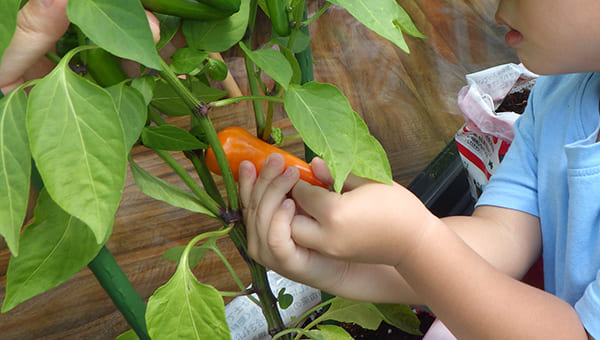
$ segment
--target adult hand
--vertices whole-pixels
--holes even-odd
[[[13,39],[3,55],[0,65],[0,91],[6,93],[30,79],[38,78],[46,74],[54,65],[48,60],[44,56],[47,51],[51,50],[56,42],[67,30],[69,23],[65,10],[68,0],[31,0],[18,12],[17,27]]]
[[[54,49],[56,43],[66,31],[69,25],[69,21],[66,14],[66,7],[69,0],[31,0],[18,12],[17,27],[13,39],[3,55],[0,65],[0,91],[7,93],[18,86],[31,79],[41,78],[51,71],[55,64],[44,57],[47,52]],[[159,21],[152,13],[146,11],[147,16],[155,41],[160,40]]]

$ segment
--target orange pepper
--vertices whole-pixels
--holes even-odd
[[[273,153],[278,153],[284,156],[286,167],[293,166],[299,169],[300,175],[300,179],[312,184],[327,188],[328,186],[316,178],[309,164],[297,157],[287,152],[256,137],[246,130],[240,127],[227,127],[217,134],[222,145],[227,159],[233,173],[234,179],[238,180],[239,165],[244,159],[252,162],[256,168],[257,172],[260,172],[264,163],[269,155]],[[206,153],[206,164],[210,171],[216,174],[221,174],[213,152],[210,147]]]

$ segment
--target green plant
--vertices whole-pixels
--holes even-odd
[[[286,112],[308,148],[325,160],[335,177],[334,190],[339,192],[349,172],[389,184],[391,175],[385,152],[341,92],[333,85],[307,81],[306,58],[310,40],[304,30],[328,5],[314,17],[305,19],[305,0],[288,0],[284,9],[290,31],[287,37],[275,34],[267,48],[252,50],[252,40],[257,11],[261,8],[274,17],[264,1],[251,0],[235,1],[183,1],[179,3],[165,1],[71,0],[66,12],[73,24],[58,56],[52,56],[59,61],[55,69],[44,78],[31,81],[12,91],[0,100],[0,195],[7,198],[0,203],[0,232],[12,252],[2,310],[6,313],[20,303],[61,284],[88,264],[102,282],[101,271],[114,264],[103,245],[111,235],[114,216],[120,201],[128,162],[140,191],[174,206],[213,217],[217,231],[196,236],[182,251],[174,277],[150,298],[145,315],[143,303],[113,300],[123,311],[139,338],[174,336],[197,338],[224,338],[230,333],[224,320],[222,293],[197,281],[191,270],[190,253],[198,248],[217,250],[214,241],[217,236],[228,234],[249,264],[253,285],[247,290],[232,272],[242,295],[254,292],[273,336],[290,337],[276,307],[277,298],[269,289],[265,268],[246,256],[245,230],[241,220],[235,180],[216,131],[208,115],[210,109],[245,100],[253,101],[258,136],[267,141],[273,133],[272,118],[274,105],[283,103]],[[368,27],[408,51],[402,32],[420,36],[408,16],[394,0],[329,0],[331,4],[342,6]],[[226,77],[227,65],[209,57],[209,52],[223,52],[238,45],[244,53],[251,93],[246,96],[224,99],[224,92],[214,88],[209,80],[220,81]],[[151,149],[170,166],[189,188],[184,190],[163,181],[142,169],[128,155],[132,147],[139,143]],[[211,7],[202,11],[205,21],[192,20],[182,12],[158,15],[161,22],[161,41],[154,45],[143,8],[154,3],[174,9],[183,4]],[[7,18],[0,25],[0,56],[8,44],[14,30],[19,0],[0,5]],[[38,169],[42,184],[34,213],[34,222],[22,229],[33,169]],[[169,41],[180,28],[189,45],[178,50],[169,65],[159,57],[157,50]],[[131,59],[154,71],[125,80],[115,57]],[[225,184],[226,196],[222,196],[206,166],[205,151],[210,146]],[[184,152],[196,170],[202,183],[197,183],[168,151]],[[188,131],[168,124],[163,116],[189,116],[192,128]],[[71,68],[75,64],[87,66],[88,71],[78,75]],[[276,84],[269,89],[261,79],[266,73]],[[315,330],[302,330],[301,334],[316,338]],[[332,133],[341,129],[347,132],[343,135]],[[167,12],[164,8],[152,7],[156,11]]]

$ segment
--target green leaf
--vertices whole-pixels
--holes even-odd
[[[209,209],[205,208],[196,196],[176,186],[164,181],[157,177],[150,174],[137,165],[134,161],[130,159],[130,167],[135,181],[141,192],[152,198],[162,201],[176,207],[182,208],[194,212],[205,214],[212,217],[216,217]]]
[[[76,1],[69,1],[67,7],[67,14],[70,20],[74,23],[96,44],[115,55],[124,58],[134,60],[148,67],[161,70],[161,64],[144,9],[140,1],[102,0],[80,0]]]
[[[270,76],[285,89],[287,89],[293,75],[293,70],[286,58],[280,53],[271,49],[264,49],[252,51],[242,42],[238,43],[244,52],[256,65]]]
[[[284,103],[285,109],[294,126],[299,132],[307,146],[326,161],[335,180],[334,187],[337,192],[341,191],[344,181],[350,172],[384,183],[392,184],[391,169],[384,150],[376,139],[370,134],[366,125],[352,109],[349,103],[339,89],[333,85],[314,82],[309,82],[303,85],[290,84],[289,90],[285,92]],[[333,135],[330,131],[337,131]]]
[[[369,178],[388,184],[392,184],[392,178],[391,169],[387,155],[384,149],[381,145],[370,133],[368,127],[358,114],[354,113],[357,130],[357,144],[356,155],[353,159],[352,173],[360,177]]]
[[[123,83],[121,83],[106,89],[111,95],[115,104],[116,109],[119,114],[123,128],[125,136],[126,149],[129,151],[138,139],[147,119],[147,105],[141,93],[134,88]]]
[[[199,264],[206,253],[209,249],[213,249],[213,247],[216,247],[216,237],[213,237],[200,246],[195,246],[190,249],[189,255],[189,268],[195,268]],[[178,263],[181,257],[186,246],[179,246],[168,249],[162,256],[165,259]]]
[[[27,97],[24,90],[17,89],[12,91],[0,100],[0,198],[0,222],[0,236],[3,236],[12,254],[17,257],[19,251],[18,246],[19,235],[26,213],[28,201],[31,169],[31,158],[26,131],[26,113]]]
[[[80,219],[91,228],[95,235],[98,243],[103,242],[109,235],[121,197],[126,175],[126,149],[123,128],[112,98],[106,90],[78,76],[69,69],[68,62],[71,55],[78,51],[74,50],[62,59],[57,67],[31,90],[27,110],[27,130],[32,154],[44,183],[53,200],[68,213]]]
[[[167,125],[162,126],[148,126],[143,129],[142,134],[142,140],[144,145],[153,149],[178,151],[205,149],[209,146],[201,142],[186,130],[175,126]]]
[[[2,13],[2,20],[0,20],[0,62],[2,61],[2,57],[6,49],[9,45],[15,32],[17,25],[17,15],[19,8],[20,0],[4,0],[0,2],[0,13]]]
[[[227,77],[228,71],[227,65],[222,61],[217,59],[209,58],[208,57],[206,67],[206,71],[210,77],[212,79],[216,81],[223,81]]]
[[[309,339],[318,340],[351,340],[353,339],[350,334],[346,332],[343,328],[335,325],[317,325],[318,330],[310,330],[304,333]]]
[[[162,113],[171,116],[178,116],[191,115],[192,113],[190,109],[176,92],[164,80],[159,79],[154,90],[154,97],[151,103],[156,108]],[[208,86],[201,82],[194,79],[191,83],[191,91],[200,101],[207,103],[223,98],[227,93],[227,91],[220,90],[210,86]]]
[[[335,297],[328,310],[321,316],[322,320],[332,320],[340,322],[355,323],[366,329],[376,330],[384,319],[377,313],[373,312],[372,307],[370,303],[353,301]]]
[[[168,15],[160,13],[154,12],[154,15],[158,18],[160,27],[160,39],[156,47],[158,51],[165,46],[174,36],[179,29],[181,25],[181,19],[180,17]]]
[[[131,87],[137,90],[141,94],[144,99],[145,106],[151,102],[156,82],[152,75],[145,75],[145,76],[134,78],[131,82]]]
[[[290,81],[293,83],[297,84],[301,84],[302,78],[302,71],[300,67],[299,63],[295,55],[291,50],[284,46],[280,46],[280,50],[282,54],[287,60],[292,69],[293,73],[292,77]]]
[[[193,48],[185,47],[179,49],[173,54],[172,59],[171,67],[175,73],[180,74],[187,74],[198,68],[202,66],[203,62],[208,58],[209,54],[208,52],[202,51]]]
[[[184,20],[182,26],[182,31],[189,46],[201,50],[216,52],[222,52],[228,50],[242,39],[247,30],[251,0],[242,0],[241,6],[238,12],[227,18],[220,20],[203,21],[189,20]]]
[[[139,338],[133,329],[128,330],[128,331],[121,334],[114,339],[116,340],[138,340]]]
[[[283,309],[287,309],[293,302],[293,296],[290,294],[285,293],[286,290],[284,286],[278,293],[278,295],[277,300],[280,308]]]
[[[420,321],[409,305],[401,304],[372,304],[372,310],[381,315],[384,320],[389,324],[408,333],[416,335],[422,335],[420,328]]]
[[[300,30],[296,31],[296,36],[290,51],[294,53],[299,53],[305,50],[310,47],[311,38],[306,34]],[[283,46],[288,46],[289,42],[291,36],[284,37],[280,36],[273,30],[272,32],[273,36],[272,35],[272,40]]]
[[[404,38],[403,31],[415,37],[424,37],[418,30],[404,9],[398,4],[396,0],[327,0],[331,3],[345,8],[350,14],[367,27],[383,37],[389,40],[408,53],[409,49]]]
[[[20,240],[21,253],[18,257],[12,256],[8,268],[6,286],[6,295],[2,308],[2,312],[7,312],[23,301],[40,294],[61,284],[77,273],[93,259],[101,248],[102,244],[97,243],[94,235],[82,221],[68,214],[52,201],[46,190],[42,190],[34,213],[35,223],[24,230]]]
[[[146,315],[146,321],[151,339],[230,339],[229,327],[226,321],[224,302],[219,293],[214,287],[202,284],[197,280],[189,268],[187,254],[181,257],[177,270],[172,278],[164,285],[156,290],[149,300]]]

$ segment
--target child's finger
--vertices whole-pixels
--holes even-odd
[[[241,204],[243,212],[245,210],[249,203],[253,187],[257,177],[256,170],[254,166],[251,162],[247,161],[243,161],[240,163],[238,176],[239,180],[239,191]]]
[[[326,244],[328,242],[326,237],[324,237],[322,228],[316,220],[308,216],[300,215],[296,215],[292,223],[291,236],[295,243],[305,248],[313,249],[318,251],[322,249]]]
[[[258,229],[258,233],[266,239],[270,231],[269,228],[272,223],[273,216],[282,203],[285,199],[292,188],[297,182],[299,178],[299,173],[298,169],[294,167],[289,167],[284,173],[272,180],[263,193],[258,207],[255,212],[254,222]]]
[[[285,161],[282,155],[277,153],[274,153],[268,156],[256,180],[249,200],[249,204],[246,208],[252,211],[257,209],[257,207],[261,200],[264,192],[271,183],[277,176],[281,175],[285,167]]]
[[[289,259],[291,254],[296,250],[296,244],[292,238],[291,225],[295,215],[295,205],[292,199],[285,199],[274,214],[271,222],[271,226],[267,238],[267,245],[269,250],[272,254],[274,260],[278,262],[279,265],[285,266],[285,263],[281,263],[282,259]]]
[[[318,220],[329,218],[331,212],[336,204],[341,196],[335,192],[331,192],[321,187],[311,185],[306,182],[301,181],[296,185],[295,185],[292,191],[292,198],[296,201],[297,207],[308,215],[313,217]]]

